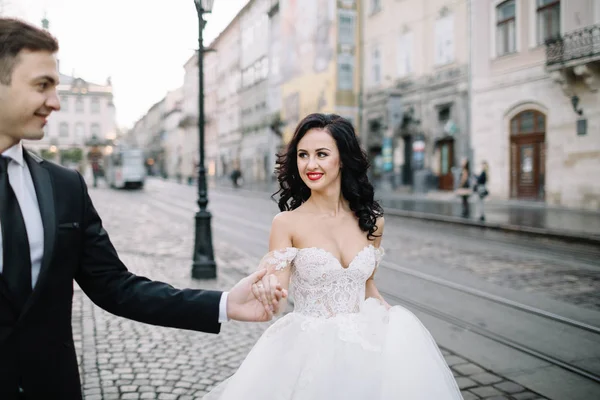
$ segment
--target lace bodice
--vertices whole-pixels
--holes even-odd
[[[294,300],[294,312],[314,317],[329,318],[339,314],[359,312],[365,298],[365,283],[379,263],[384,253],[383,249],[368,245],[359,252],[345,269],[329,251],[314,247],[301,249],[289,248],[268,253],[261,262],[262,266],[274,270],[281,270],[285,268],[291,268],[290,294]]]

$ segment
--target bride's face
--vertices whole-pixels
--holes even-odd
[[[335,141],[328,131],[324,129],[310,129],[298,143],[297,154],[297,159],[298,171],[304,183],[312,190],[322,190],[332,184],[340,184],[340,155]]]

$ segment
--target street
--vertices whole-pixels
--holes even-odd
[[[420,318],[439,344],[466,399],[588,399],[600,397],[600,271],[598,248],[475,228],[387,216],[383,245],[387,254],[376,276],[376,283],[390,303],[406,306]],[[142,191],[117,191],[100,184],[97,189],[90,189],[91,196],[123,261],[134,273],[171,283],[175,286],[226,290],[255,267],[268,248],[268,237],[271,220],[278,210],[267,194],[223,189],[209,191],[218,279],[213,281],[195,281],[190,278],[197,188],[160,180],[149,180]],[[96,307],[80,290],[75,290],[73,326],[86,399],[199,399],[210,389],[234,372],[268,324],[225,323],[219,336],[151,326],[116,317]]]

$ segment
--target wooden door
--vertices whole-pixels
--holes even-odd
[[[511,160],[511,197],[520,199],[531,200],[544,200],[545,196],[545,117],[541,112],[530,110],[521,113],[511,120],[511,152],[510,156]]]
[[[439,147],[439,190],[453,190],[454,188],[452,169],[454,166],[454,140],[452,139],[442,140],[438,145]]]

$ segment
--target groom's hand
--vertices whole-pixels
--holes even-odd
[[[273,309],[271,309],[270,304],[264,304],[256,298],[252,291],[253,284],[261,281],[263,277],[267,274],[267,270],[263,269],[239,281],[230,291],[227,298],[227,316],[231,319],[241,321],[250,321],[259,322],[271,320],[274,312],[278,309],[280,300],[287,297],[287,293],[278,282],[274,288],[272,301]]]

